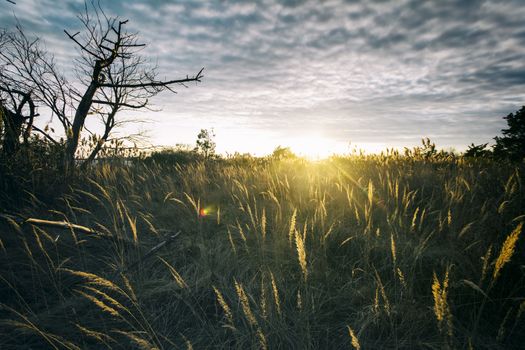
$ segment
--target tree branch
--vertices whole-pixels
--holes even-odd
[[[51,137],[48,133],[41,129],[33,125],[32,128],[34,130],[40,133],[47,139],[53,143],[54,145],[59,146],[60,144],[60,143]]]
[[[103,60],[103,58],[99,56],[95,53],[90,50],[84,45],[81,44],[81,43],[74,37],[80,33],[81,32],[78,32],[73,35],[69,34],[66,29],[64,31],[68,37],[72,40],[83,50],[89,54],[97,58],[98,59]]]
[[[117,104],[120,107],[126,107],[136,109],[138,109],[146,107],[148,103],[148,102],[147,98],[146,101],[143,103],[139,105],[135,105],[126,103],[109,101],[95,100],[91,101],[96,104],[113,105]]]
[[[153,81],[148,83],[128,84],[100,84],[99,86],[103,87],[120,88],[134,88],[157,87],[167,87],[168,85],[179,84],[195,81],[200,82],[203,76],[202,72],[204,68],[202,68],[196,76],[190,78],[188,77],[183,79],[166,81]]]

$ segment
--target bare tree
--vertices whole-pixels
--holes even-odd
[[[123,109],[136,109],[147,108],[150,98],[165,90],[173,91],[171,87],[176,84],[184,84],[192,81],[199,82],[202,77],[202,68],[195,76],[172,80],[158,80],[155,67],[150,68],[138,52],[147,46],[139,42],[137,33],[130,33],[124,29],[128,21],[106,16],[100,7],[93,5],[91,13],[86,5],[85,11],[78,17],[85,30],[83,35],[79,32],[72,34],[65,30],[66,35],[75,43],[80,51],[81,56],[77,63],[77,72],[80,76],[89,78],[84,80],[85,89],[82,94],[77,94],[78,101],[68,134],[68,142],[65,155],[67,167],[72,168],[74,164],[74,159],[81,133],[87,117],[91,113],[99,114],[102,118],[105,130],[87,160],[93,160],[102,146],[107,140],[111,131],[116,124],[115,119],[116,113]]]
[[[19,101],[19,94],[17,93],[22,91],[12,89],[4,83],[4,77],[5,63],[0,61],[0,136],[2,140],[2,149],[4,153],[9,156],[13,154],[18,148],[23,121],[26,119],[22,116],[22,110],[26,102]],[[8,31],[2,31],[0,34],[0,53],[4,51],[7,47],[10,39]]]
[[[23,135],[26,144],[28,141],[34,118],[37,114],[35,112],[35,106],[30,94],[30,93],[14,89],[5,88],[0,85],[0,91],[5,95],[7,95],[13,107],[11,110],[9,107],[4,106],[4,99],[0,99],[0,113],[4,135],[3,136],[2,148],[5,154],[9,157],[15,154],[19,148],[21,135]],[[25,109],[28,113],[23,113]]]
[[[19,149],[21,135],[26,144],[32,131],[41,132],[52,142],[58,143],[45,132],[34,125],[34,118],[38,116],[37,105],[43,102],[52,106],[58,111],[59,106],[65,106],[56,95],[57,92],[64,93],[63,86],[63,80],[56,72],[53,61],[40,47],[38,39],[30,40],[23,32],[18,25],[13,33],[3,30],[0,34],[0,114],[3,126],[3,136],[2,149],[5,155],[11,156]],[[64,109],[60,107],[60,111]]]
[[[96,142],[86,161],[92,161],[110,138],[111,132],[121,122],[117,121],[117,113],[126,109],[139,109],[148,108],[150,99],[159,93],[166,90],[174,92],[172,86],[193,82],[201,82],[203,68],[195,76],[169,80],[158,79],[157,67],[148,65],[139,52],[147,46],[138,40],[138,34],[129,32],[124,28],[129,21],[107,16],[98,4],[92,3],[90,7],[86,4],[84,10],[78,17],[84,30],[73,34],[64,29],[66,36],[78,47],[79,57],[75,62],[75,69],[78,80],[72,83],[57,71],[54,58],[41,49],[37,40],[29,40],[18,25],[16,34],[9,38],[10,50],[0,50],[0,63],[4,66],[2,70],[2,86],[5,85],[4,94],[13,95],[15,89],[27,95],[18,94],[21,100],[16,106],[26,105],[31,109],[35,102],[45,105],[62,125],[66,138],[66,145],[64,151],[64,161],[65,171],[69,173],[75,168],[75,157],[82,134],[86,130],[85,125],[87,118],[97,115],[102,122],[104,131],[100,136],[93,136]],[[36,113],[24,115],[22,124],[31,125]],[[47,138],[56,142],[50,135],[46,134]],[[25,95],[32,97],[24,102]]]

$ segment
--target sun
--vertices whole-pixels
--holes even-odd
[[[315,160],[326,158],[335,154],[342,154],[348,152],[348,144],[324,136],[320,134],[306,134],[299,137],[289,139],[287,143],[293,152],[300,156]]]
[[[355,142],[330,136],[322,131],[317,132],[312,130],[300,131],[293,135],[285,134],[280,132],[264,130],[264,131],[254,129],[250,130],[235,128],[218,129],[216,141],[217,143],[217,151],[224,154],[247,153],[257,156],[265,156],[271,154],[277,146],[288,147],[297,155],[312,160],[319,160],[327,158],[333,155],[347,155],[362,151],[366,154],[381,153],[388,145],[382,142]]]
[[[377,154],[384,150],[387,146],[385,143],[379,142],[360,142],[354,143],[346,142],[335,139],[316,133],[310,133],[299,136],[301,137],[289,138],[285,144],[296,154],[311,160],[325,159],[333,155],[341,155],[350,154],[353,152],[362,152],[365,154]]]

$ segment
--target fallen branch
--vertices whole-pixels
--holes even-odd
[[[82,225],[75,224],[65,221],[56,221],[32,218],[23,219],[19,214],[14,215],[5,213],[0,215],[17,223],[18,225],[29,224],[37,226],[51,227],[55,228],[73,230],[97,236],[97,237],[114,238],[118,238],[118,237],[101,232]],[[134,269],[141,263],[155,254],[162,248],[170,244],[180,235],[181,231],[173,232],[169,231],[171,234],[163,241],[162,241],[153,247],[145,254],[127,266],[119,269],[114,273],[113,278],[114,279],[119,275]],[[75,281],[72,285],[77,283]]]
[[[115,238],[120,239],[118,237],[84,226],[68,222],[69,221],[58,221],[41,219],[33,218],[25,218],[18,214],[1,213],[0,216],[12,221],[18,225],[21,226],[28,224],[41,227],[49,227],[67,230],[73,230],[84,233],[104,238]]]
[[[85,233],[100,236],[109,236],[106,234],[87,227],[65,221],[55,221],[47,220],[32,218],[27,218],[23,223],[31,224],[37,226],[51,227],[65,229],[71,229]]]

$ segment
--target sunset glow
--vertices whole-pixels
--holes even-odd
[[[106,13],[129,19],[128,30],[139,33],[142,42],[148,45],[143,52],[147,59],[159,65],[159,77],[173,78],[194,74],[204,66],[203,83],[174,87],[178,94],[163,93],[151,101],[156,112],[126,111],[118,118],[147,119],[152,122],[139,126],[135,123],[123,124],[119,131],[123,134],[147,131],[151,145],[172,146],[182,143],[194,145],[196,136],[201,128],[214,128],[217,135],[217,151],[223,154],[239,152],[260,155],[268,154],[279,145],[291,147],[296,152],[313,157],[322,157],[335,152],[346,152],[355,146],[368,152],[380,151],[379,147],[410,147],[419,145],[422,137],[429,137],[440,147],[464,150],[469,143],[489,143],[505,124],[501,117],[522,106],[524,78],[522,66],[523,49],[521,25],[525,10],[518,2],[460,2],[453,6],[447,2],[412,2],[408,1],[364,2],[325,1],[322,5],[315,1],[266,1],[246,2],[212,1],[207,2],[189,1],[180,2],[131,0],[104,2]],[[16,6],[6,1],[0,1],[0,21],[10,28],[18,21],[29,33],[41,36],[61,67],[69,71],[76,54],[71,42],[64,37],[64,28],[74,34],[78,29],[76,14],[83,9],[83,1],[20,0]]]
[[[357,349],[519,349],[525,344],[525,214],[525,0],[72,0],[0,0],[0,307],[0,350],[15,349]]]
[[[298,155],[314,160],[324,158],[334,154],[339,154],[348,153],[348,145],[343,142],[338,142],[328,138],[319,134],[306,134],[305,136],[291,139],[288,144],[292,151]]]

